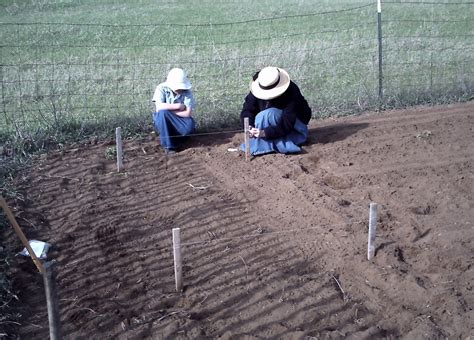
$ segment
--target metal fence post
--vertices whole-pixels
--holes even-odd
[[[50,340],[58,340],[62,339],[60,322],[59,313],[58,301],[56,289],[55,277],[55,273],[53,267],[53,262],[48,262],[44,264],[43,282],[44,281],[46,300],[47,304],[48,316],[50,335]]]
[[[4,69],[3,64],[1,67],[0,65],[1,81],[1,87],[2,85],[1,92],[2,103],[3,109],[3,113],[5,120],[5,126],[8,127],[9,123],[9,121],[6,108],[5,97],[5,92],[4,73]]]
[[[382,56],[382,30],[381,9],[381,0],[377,0],[377,7],[378,17],[377,21],[378,33],[378,61],[379,81],[378,90],[379,106],[379,110],[382,106],[383,100],[383,77]]]

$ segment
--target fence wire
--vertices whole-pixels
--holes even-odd
[[[264,66],[273,65],[287,69],[313,108],[314,118],[379,107],[378,84],[377,15],[375,2],[369,2],[341,9],[222,22],[113,24],[38,22],[0,22],[1,94],[0,142],[16,137],[35,139],[42,134],[71,134],[123,126],[131,130],[151,129],[151,95],[172,67],[183,67],[191,80],[197,105],[195,117],[201,130],[238,128],[239,113],[253,73]],[[474,85],[472,70],[473,2],[452,2],[448,3],[383,1],[382,29],[383,33],[383,105],[391,106],[415,104],[422,102],[440,102],[472,96]]]

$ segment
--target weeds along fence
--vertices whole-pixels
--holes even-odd
[[[395,107],[430,102],[440,103],[469,98],[473,92],[474,76],[472,70],[473,60],[474,2],[382,2],[381,17],[377,12],[377,1],[340,3],[336,9],[326,10],[320,6],[313,12],[285,15],[263,16],[256,13],[254,19],[240,19],[238,12],[234,22],[176,23],[170,18],[169,23],[119,24],[36,22],[0,22],[1,94],[0,142],[24,139],[36,142],[50,137],[56,141],[101,132],[113,133],[112,127],[123,126],[128,133],[150,129],[151,98],[156,85],[162,81],[171,67],[182,67],[189,73],[198,105],[195,116],[201,129],[221,129],[237,125],[239,113],[253,73],[266,65],[275,65],[287,69],[310,103],[316,117],[347,113],[384,106]],[[379,51],[382,56],[383,66],[379,69]]]

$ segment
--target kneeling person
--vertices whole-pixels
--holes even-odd
[[[244,118],[249,117],[250,132],[250,153],[255,156],[272,152],[285,153],[295,153],[301,151],[299,146],[306,141],[308,134],[307,126],[312,116],[311,109],[295,83],[291,81],[287,72],[283,69],[275,67],[265,67],[254,75],[250,85],[250,93],[246,96],[240,116],[243,127]]]
[[[191,84],[183,70],[179,68],[175,68],[169,71],[166,81],[158,85],[156,89],[152,100],[155,104],[156,110],[153,114],[153,123],[155,128],[159,134],[161,146],[164,148],[166,153],[174,153],[182,138],[194,132],[195,128],[195,120],[191,117],[195,105],[193,96],[191,90]]]

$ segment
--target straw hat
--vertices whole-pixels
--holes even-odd
[[[258,76],[255,80],[251,82],[251,91],[255,97],[264,100],[268,100],[273,99],[283,94],[288,88],[290,84],[290,78],[287,72],[283,69],[275,67],[265,67],[259,72]]]
[[[187,77],[186,73],[180,68],[174,68],[169,71],[166,81],[166,85],[173,90],[187,90],[191,89],[191,84]]]

